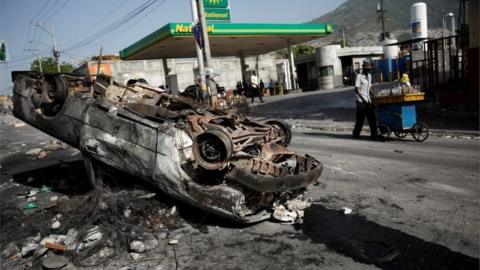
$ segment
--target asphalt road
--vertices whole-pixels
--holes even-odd
[[[166,241],[140,261],[132,262],[127,254],[101,269],[189,269],[479,269],[479,215],[480,141],[476,139],[433,136],[423,143],[414,142],[411,137],[383,142],[373,142],[366,139],[352,140],[349,131],[334,131],[317,128],[321,126],[348,126],[352,117],[353,103],[344,97],[352,94],[347,89],[326,92],[268,98],[265,105],[255,107],[252,114],[259,119],[273,117],[285,119],[297,125],[293,130],[292,149],[311,154],[325,164],[321,179],[322,185],[312,187],[308,193],[315,205],[306,211],[303,225],[295,226],[266,222],[244,227],[224,221],[185,206],[180,207],[180,215],[188,220],[195,216],[191,225],[168,233],[179,240],[179,244],[171,247]],[[26,175],[42,168],[51,168],[41,171],[39,175],[49,176],[58,164],[81,159],[77,151],[70,148],[53,152],[44,159],[38,160],[25,156],[25,152],[53,139],[29,126],[16,129],[9,125],[14,119],[10,116],[2,115],[0,129],[0,159],[2,175],[0,193],[4,199],[9,194],[1,193],[13,184],[26,185],[15,181],[15,176]],[[73,169],[63,177],[77,182],[79,177]],[[342,207],[352,208],[352,214],[344,215]],[[458,125],[450,129],[462,130],[462,125]]]

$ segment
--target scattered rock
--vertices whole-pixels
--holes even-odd
[[[39,248],[34,251],[34,257],[37,258],[44,255],[49,249],[48,248],[39,246]]]
[[[142,257],[143,259],[143,255],[138,253],[133,252],[131,253],[130,254],[130,255],[132,259],[132,260],[137,261],[141,259]]]
[[[114,251],[113,249],[108,247],[105,247],[101,249],[98,254],[100,258],[105,258],[110,257],[114,255]]]
[[[170,240],[169,240],[168,244],[171,245],[176,245],[180,242],[176,239],[172,239]]]
[[[395,149],[394,152],[397,153],[403,153],[403,151]]]
[[[30,255],[36,250],[40,247],[39,244],[38,244],[34,242],[29,242],[31,243],[27,243],[26,246],[22,247],[21,253],[22,255],[22,257],[26,257]]]
[[[54,243],[65,243],[66,237],[65,235],[50,235],[46,237],[45,237],[40,241],[40,245],[45,246],[46,241],[47,242]]]
[[[131,212],[132,212],[130,208],[127,208],[124,212],[124,214],[125,218],[129,218],[131,216]]]
[[[2,258],[4,258],[6,259],[11,257],[16,254],[20,251],[16,244],[14,243],[9,243],[4,249],[1,254]]]
[[[109,208],[108,204],[103,201],[100,201],[99,204],[99,208],[102,210],[107,210]]]
[[[58,200],[58,196],[53,196],[52,197],[51,196],[49,200],[51,201],[49,202],[57,202]]]
[[[38,154],[37,159],[41,159],[46,158],[48,154],[47,153],[46,151],[42,151]]]
[[[75,229],[73,228],[68,230],[65,241],[66,249],[69,250],[75,250],[77,247],[78,241],[77,243],[78,231]]]
[[[142,241],[136,240],[134,241],[132,241],[129,246],[130,246],[130,250],[133,251],[137,253],[143,253],[146,249],[145,245]]]
[[[57,251],[63,252],[66,251],[66,246],[64,244],[49,242],[45,242],[45,247],[52,250]]]
[[[150,199],[156,196],[156,193],[148,193],[150,194],[146,194],[138,197],[140,199]]]
[[[151,234],[144,234],[143,236],[145,247],[145,248],[147,251],[152,250],[157,246],[158,246],[158,240]]]
[[[51,228],[51,229],[56,230],[60,228],[61,227],[61,223],[57,220],[56,220],[52,223]]]
[[[26,152],[25,155],[34,156],[38,156],[42,151],[42,149],[40,148],[35,148],[33,149],[32,149]]]
[[[353,210],[347,207],[342,207],[343,213],[344,215],[348,215],[352,213],[353,211]]]
[[[42,264],[46,269],[59,269],[67,265],[68,264],[68,260],[67,258],[63,256],[52,255],[43,259]]]
[[[47,144],[43,146],[43,150],[46,151],[53,151],[65,149],[67,148],[67,145],[59,141],[54,141],[50,140]]]
[[[34,178],[32,177],[28,177],[27,179],[27,183],[30,183],[34,182]]]

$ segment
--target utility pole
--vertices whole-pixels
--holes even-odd
[[[384,0],[380,0],[380,2],[377,6],[377,13],[381,22],[382,30],[382,41],[386,40],[387,37],[386,36],[385,17],[385,12],[386,12],[384,4]]]
[[[197,55],[198,69],[200,80],[200,89],[202,97],[202,99],[206,96],[207,90],[206,78],[205,73],[205,66],[202,48],[200,46],[197,41],[196,43],[195,41],[196,51]],[[190,0],[191,2],[192,16],[192,24],[196,24],[199,23],[198,16],[198,10],[196,0]],[[197,78],[195,78],[195,84],[197,84]]]
[[[212,73],[211,64],[212,64],[210,44],[208,34],[208,27],[206,21],[205,14],[205,10],[203,0],[196,0],[197,4],[198,14],[198,18],[201,26],[204,46],[205,65],[205,69],[206,73],[210,73],[210,77],[212,77]],[[217,95],[217,91],[216,87],[209,87],[210,105],[212,106],[216,106]],[[210,85],[210,81],[206,80],[207,84]]]
[[[52,53],[57,67],[57,71],[60,72],[61,72],[59,62],[60,53],[57,49],[56,44],[56,40],[53,24],[51,24],[51,29],[49,30],[41,24],[39,23],[35,24],[50,35],[52,39]]]
[[[39,65],[40,73],[43,73],[43,69],[40,55],[38,52],[40,50],[36,49],[24,49],[24,51],[31,52],[37,52],[36,57],[37,55],[37,61]],[[35,53],[33,53],[31,54],[35,55]]]

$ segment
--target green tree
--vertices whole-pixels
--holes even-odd
[[[54,73],[58,72],[57,67],[53,58],[51,57],[43,57],[39,59],[42,65],[42,69],[44,73]],[[72,71],[73,71],[74,67],[70,64],[65,62],[60,63],[60,68],[61,72],[68,73]],[[38,59],[35,59],[31,64],[30,66],[30,70],[33,71],[40,72],[40,68]]]

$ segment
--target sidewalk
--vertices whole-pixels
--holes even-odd
[[[265,103],[260,104],[257,98],[255,104],[250,104],[251,108],[250,117],[260,120],[271,118],[283,119],[295,128],[306,128],[319,130],[343,132],[352,132],[355,120],[355,111],[354,94],[352,88],[342,88],[338,89],[325,91],[317,91],[295,94],[280,96],[265,97]],[[427,124],[430,128],[431,136],[451,137],[480,138],[479,121],[478,113],[452,112],[443,111],[435,112],[436,111],[417,108],[418,120]],[[364,124],[364,129],[368,132],[368,124]]]

